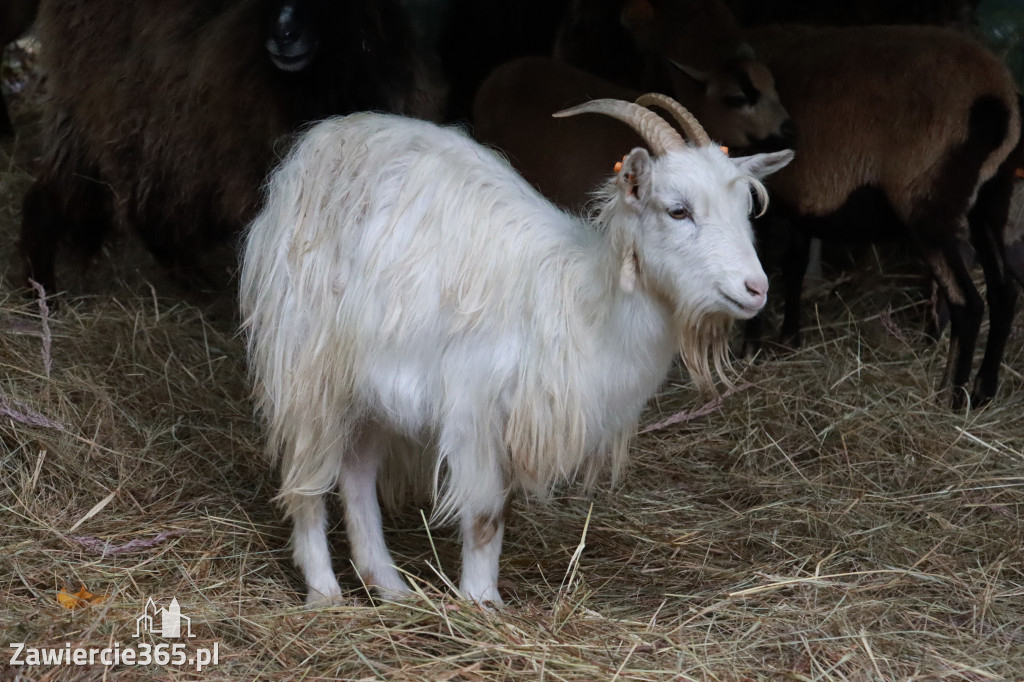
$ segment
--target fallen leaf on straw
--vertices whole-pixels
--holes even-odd
[[[66,609],[72,610],[102,603],[107,597],[104,595],[96,595],[90,592],[83,586],[75,593],[69,593],[62,589],[57,595],[57,602]]]

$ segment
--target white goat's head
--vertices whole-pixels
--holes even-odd
[[[636,147],[625,158],[615,178],[604,190],[604,203],[598,217],[617,241],[622,259],[620,284],[627,292],[638,286],[670,307],[675,317],[683,358],[695,379],[706,389],[712,384],[707,359],[695,357],[710,348],[717,367],[724,356],[725,333],[732,319],[747,319],[758,313],[765,303],[769,283],[756,254],[750,216],[756,201],[765,206],[768,194],[759,180],[785,166],[795,155],[789,150],[732,159],[712,141],[693,116],[672,99],[660,94],[647,94],[632,103],[615,100],[595,100],[554,115],[561,117],[587,112],[604,113],[632,125],[652,150]],[[688,144],[666,120],[642,105],[655,104],[670,111],[693,144]]]

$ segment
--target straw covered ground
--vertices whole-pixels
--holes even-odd
[[[828,284],[809,302],[803,349],[736,365],[739,387],[719,407],[637,437],[630,470],[620,486],[602,482],[591,494],[570,486],[546,503],[520,498],[513,504],[501,565],[506,610],[487,612],[452,598],[459,549],[450,528],[427,529],[417,508],[387,521],[389,543],[421,594],[408,604],[373,603],[354,577],[338,517],[330,534],[347,604],[313,612],[302,607],[302,584],[287,551],[288,526],[271,502],[277,475],[263,462],[260,426],[254,421],[231,292],[199,302],[172,287],[130,237],[119,239],[96,264],[63,263],[61,308],[48,312],[14,286],[20,271],[14,249],[21,194],[31,182],[36,145],[33,121],[22,112],[22,135],[0,146],[0,631],[4,647],[127,647],[171,641],[157,636],[133,638],[148,598],[165,608],[175,597],[192,624],[187,650],[218,646],[218,663],[197,674],[193,666],[11,667],[11,648],[0,661],[0,679],[138,679],[665,680],[987,680],[1024,679],[1024,322],[1018,321],[1006,355],[999,398],[983,410],[952,413],[933,391],[946,351],[928,344],[920,331],[925,307],[916,270],[907,260],[866,251],[853,271],[826,270]],[[677,371],[645,415],[645,426],[701,405],[688,380]],[[84,588],[95,597],[92,604],[65,596]]]

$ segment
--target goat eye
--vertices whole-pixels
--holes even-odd
[[[748,101],[746,97],[742,95],[726,95],[722,97],[722,101],[727,107],[734,108],[740,108],[747,105]]]
[[[670,208],[668,212],[671,217],[676,220],[684,220],[692,218],[690,210],[686,206],[678,205]]]

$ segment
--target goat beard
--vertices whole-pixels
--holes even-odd
[[[677,343],[682,360],[702,396],[707,399],[713,399],[719,396],[715,381],[714,375],[718,376],[727,388],[733,386],[727,373],[730,367],[728,343],[733,320],[726,313],[696,313],[676,315]]]

